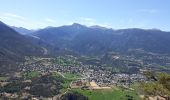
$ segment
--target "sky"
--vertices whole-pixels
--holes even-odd
[[[98,25],[110,28],[117,29],[132,28],[155,29],[159,29],[167,31],[170,31],[170,0],[1,0],[0,3],[0,21],[12,26],[22,27],[30,29],[34,29],[43,28],[49,26],[56,26],[54,27],[65,25],[69,25],[73,23],[78,23],[89,26],[96,25]]]

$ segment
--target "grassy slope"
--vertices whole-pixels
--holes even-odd
[[[0,76],[0,81],[3,81],[7,79],[9,77]]]
[[[94,91],[88,90],[75,89],[72,91],[75,91],[81,93],[89,98],[89,100],[125,100],[129,97],[126,97],[126,95],[133,96],[133,100],[139,100],[139,96],[137,95],[135,91],[125,91],[121,89],[115,90],[98,90]]]
[[[31,79],[35,77],[38,77],[42,74],[40,72],[34,71],[30,71],[32,72],[27,72],[22,75],[27,79]]]
[[[76,74],[66,73],[63,75],[68,79],[76,79],[81,77],[81,75],[77,73],[78,74],[74,73]]]

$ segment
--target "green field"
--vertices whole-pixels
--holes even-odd
[[[65,78],[70,79],[74,79],[72,80],[79,78],[81,78],[81,74],[77,73],[71,74],[73,73],[64,73]]]
[[[138,94],[134,91],[129,91],[121,89],[105,90],[92,90],[94,91],[90,90],[85,90],[77,89],[73,89],[74,92],[77,92],[81,93],[89,98],[89,100],[140,100],[139,95],[136,95]]]
[[[1,76],[0,76],[0,81],[3,81],[9,78]]]
[[[34,77],[38,77],[42,74],[40,72],[34,71],[29,71],[31,72],[27,72],[23,73],[24,78],[29,79],[36,78]]]

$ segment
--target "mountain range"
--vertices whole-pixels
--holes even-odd
[[[145,30],[147,29],[130,28],[132,29],[120,29],[116,30],[98,26],[94,26],[88,27],[77,23],[71,24],[73,25],[68,25],[57,27],[49,27],[42,29],[41,29],[34,31],[23,28],[14,27],[10,27],[2,22],[0,22],[0,57],[2,58],[6,58],[11,60],[15,60],[23,57],[32,55],[37,56],[42,56],[45,54],[51,55],[66,54],[68,53],[80,55],[97,56],[103,55],[107,53],[112,51],[122,53],[128,53],[129,51],[138,49],[143,50],[147,52],[159,53],[164,54],[170,54],[170,32],[160,31],[162,30],[151,29]]]
[[[13,29],[8,26],[2,22],[0,22],[0,59],[4,61],[15,61],[22,60],[24,56],[39,55],[43,55],[44,50],[40,46],[36,45],[33,43],[23,35],[20,34]]]
[[[39,30],[34,32],[28,35],[30,35],[35,36],[53,47],[60,49],[70,50],[81,55],[89,55],[91,56],[102,55],[105,53],[114,51],[117,52],[125,53],[131,50],[140,49],[149,52],[165,54],[169,54],[170,52],[170,32],[165,32],[160,30],[152,29],[149,30],[141,29],[134,28],[130,29],[122,29],[116,30],[105,28],[99,26],[95,26],[89,27],[75,23],[74,24],[65,26],[57,27],[52,27]]]

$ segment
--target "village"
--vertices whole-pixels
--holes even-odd
[[[118,73],[112,72],[112,71],[100,66],[85,65],[81,64],[79,67],[75,66],[62,66],[58,64],[54,63],[50,63],[50,61],[49,59],[45,59],[45,61],[48,60],[48,64],[47,62],[43,62],[43,60],[38,62],[25,65],[22,65],[19,67],[21,72],[28,71],[38,71],[42,73],[47,73],[53,71],[57,72],[62,76],[65,78],[64,74],[66,73],[73,74],[79,74],[79,77],[76,78],[76,80],[72,81],[70,85],[70,88],[76,88],[93,89],[111,89],[112,86],[120,86],[127,89],[130,89],[130,85],[135,82],[147,81],[147,78],[143,75],[143,71],[146,71],[141,69],[139,72],[131,74],[123,73]]]
[[[94,91],[99,90],[112,90],[118,88],[125,89],[123,90],[130,91],[135,91],[135,89],[131,87],[136,83],[143,82],[151,81],[144,75],[144,72],[149,71],[152,69],[142,68],[139,69],[139,70],[134,73],[113,72],[112,70],[105,67],[100,66],[88,65],[82,64],[81,62],[77,64],[76,60],[71,62],[76,62],[76,65],[75,63],[64,66],[59,63],[55,63],[53,58],[38,58],[32,57],[27,60],[23,63],[19,64],[18,69],[19,71],[13,74],[9,75],[11,77],[7,78],[4,78],[4,79],[0,81],[0,87],[7,86],[13,82],[17,81],[21,81],[21,86],[23,86],[21,99],[22,98],[27,98],[27,99],[31,96],[33,100],[38,100],[45,97],[36,95],[32,95],[27,91],[32,91],[34,85],[43,84],[45,83],[35,83],[34,80],[34,76],[36,76],[40,78],[44,77],[48,78],[51,73],[57,73],[56,75],[68,80],[70,81],[67,84],[64,88],[65,90],[59,94],[58,95],[54,95],[47,100],[58,100],[55,98],[59,98],[66,93],[71,90],[77,89]],[[2,92],[0,95],[3,97],[14,98],[16,98],[21,97],[16,93],[10,93]],[[55,82],[54,84],[52,79],[51,82],[53,83],[49,83],[50,81],[48,80],[44,80],[43,82],[47,81],[47,86],[50,86],[54,88],[56,83]],[[23,76],[26,72],[28,74],[32,77],[27,78],[23,77]],[[38,91],[34,90],[34,91],[38,92],[42,91]]]

